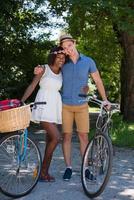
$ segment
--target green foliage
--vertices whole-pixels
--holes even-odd
[[[110,101],[115,101],[120,100],[120,86],[124,85],[123,89],[128,89],[128,84],[127,80],[133,80],[133,56],[130,61],[125,58],[134,53],[132,48],[127,47],[133,47],[134,23],[134,0],[113,0],[109,1],[105,0],[100,1],[98,0],[46,0],[48,1],[40,0],[5,0],[1,1],[0,12],[0,98],[13,97],[21,96],[25,88],[32,79],[33,67],[39,63],[45,63],[48,51],[54,44],[54,42],[48,42],[49,38],[49,34],[43,34],[37,39],[31,37],[36,29],[34,28],[47,28],[52,26],[54,22],[48,20],[49,16],[62,16],[68,25],[66,28],[77,40],[78,49],[85,54],[92,57],[95,60],[109,94],[108,94]],[[133,103],[133,93],[130,98],[129,94],[133,92],[130,87],[128,94],[121,90],[123,96],[124,95],[122,103],[127,102],[126,105]],[[127,73],[131,69],[130,77],[125,73],[127,77],[123,76],[122,70],[124,72],[122,64],[123,63]],[[133,114],[133,104],[128,113]],[[62,26],[59,21],[54,27],[58,25]],[[120,82],[120,73],[121,75],[121,85]],[[131,84],[133,87],[133,82]]]
[[[21,47],[19,52],[18,55],[14,55],[12,51],[14,49],[8,49],[10,54],[6,55],[5,54],[5,59],[7,58],[2,66],[1,72],[0,76],[2,77],[0,86],[1,94],[1,98],[17,98],[21,97],[24,90],[28,85],[32,79],[33,77],[33,69],[36,65],[41,64],[43,64],[47,62],[47,55],[49,50],[53,45],[53,43],[45,41],[43,42],[36,42],[32,40],[30,40],[25,43],[23,42],[22,41],[21,45],[23,44],[23,48]]]
[[[109,97],[111,101],[115,101],[119,100],[120,85],[119,74],[120,69],[119,68],[120,61],[121,57],[120,48],[117,42],[117,40],[111,26],[107,25],[105,25],[105,27],[99,29],[99,31],[95,30],[93,30],[92,26],[91,28],[87,28],[86,27],[84,31],[81,31],[81,35],[78,39],[78,49],[82,52],[88,56],[92,57],[95,61],[102,77],[106,89]]]
[[[130,123],[124,122],[121,115],[119,114],[114,114],[113,119],[113,126],[110,132],[110,136],[112,140],[113,145],[120,147],[125,147],[134,148],[134,123]],[[91,129],[89,133],[89,140],[91,140],[95,132],[95,130],[94,126],[92,127],[91,128]],[[93,112],[93,109],[92,110]]]
[[[66,9],[68,13],[66,20],[68,24],[68,30],[73,36],[77,41],[77,46],[80,51],[88,56],[92,57],[95,61],[100,72],[110,100],[113,101],[119,101],[120,85],[120,78],[119,73],[120,69],[121,51],[117,38],[113,30],[112,21],[108,19],[106,15],[103,11],[104,7],[101,11],[100,5],[100,1],[78,1],[70,1],[71,3],[66,5]],[[52,4],[53,9],[55,8],[58,14],[60,14],[59,9],[57,11],[56,5],[60,7],[60,1],[56,1],[58,4]],[[68,3],[68,1],[65,2]]]
[[[44,37],[38,40],[32,39],[31,40],[31,36],[35,27],[45,27],[43,28],[49,27],[48,20],[48,15],[47,11],[44,11],[39,9],[43,2],[45,4],[43,0],[24,1],[18,0],[19,1],[13,0],[6,0],[1,2],[0,13],[0,56],[0,99],[9,98],[19,98],[28,84],[31,80],[33,76],[33,67],[39,64],[44,64],[46,61],[48,50],[54,45],[53,42],[49,42],[43,38],[50,38],[47,34],[42,36]]]
[[[129,34],[134,34],[134,1],[130,0],[123,0],[125,1],[119,0],[117,1],[113,0],[109,1],[105,0],[100,1],[98,0],[64,0],[63,7],[60,0],[50,0],[50,5],[52,10],[58,15],[62,15],[62,11],[66,11],[67,15],[65,19],[68,25],[68,32],[72,34],[74,38],[78,41],[78,49],[85,54],[92,57],[96,61],[98,68],[100,72],[106,88],[108,92],[108,95],[111,101],[115,101],[120,100],[120,70],[122,55],[122,50],[120,44],[122,42],[120,37],[121,33],[126,32]]]
[[[112,138],[113,144],[115,144],[117,146],[124,147],[122,146],[126,147],[129,147],[134,148],[134,123],[129,123],[125,122],[122,120],[122,116],[120,115],[114,115],[113,120],[113,127],[111,136]]]

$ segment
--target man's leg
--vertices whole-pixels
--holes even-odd
[[[89,141],[88,138],[88,134],[86,133],[79,132],[78,135],[80,143],[80,148],[81,156],[83,157],[85,150]]]
[[[72,133],[63,133],[63,144],[62,145],[63,149],[63,153],[66,166],[66,167],[70,167],[71,165],[71,145]]]
[[[77,128],[79,140],[80,142],[80,148],[81,156],[83,156],[87,145],[89,141],[88,139],[89,125],[89,120],[88,105],[86,104],[82,105],[80,105],[77,109],[75,113],[75,120]]]
[[[89,127],[89,118],[88,105],[86,104],[81,106],[80,106],[78,110],[79,111],[75,113],[75,119],[77,127],[78,135],[80,143],[80,149],[81,155],[83,158],[84,154],[84,153],[89,141],[88,139]],[[94,179],[93,178],[93,175],[91,174],[89,169],[88,166],[88,159],[87,161],[87,168],[85,168],[85,177],[90,180]]]
[[[71,157],[71,147],[72,133],[72,129],[74,117],[73,111],[72,113],[70,106],[64,105],[63,106],[62,113],[63,125],[62,123],[63,129],[63,143],[62,145],[63,149],[63,153],[66,166],[66,169],[64,174],[63,177],[64,180],[70,180],[72,174]]]

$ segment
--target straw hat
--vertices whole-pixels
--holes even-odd
[[[60,44],[64,42],[65,41],[70,41],[70,40],[74,42],[75,42],[75,41],[71,35],[69,34],[64,34],[60,36],[59,41]]]

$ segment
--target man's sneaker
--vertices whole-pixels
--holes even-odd
[[[100,175],[103,175],[104,173],[103,165],[102,167],[101,165],[99,172]]]
[[[90,177],[90,171],[91,170],[87,169],[85,171],[85,176],[88,180]]]
[[[96,181],[96,177],[91,173],[89,179],[88,180],[92,181]]]
[[[85,176],[87,180],[92,181],[96,181],[96,177],[91,173],[89,169],[86,169],[85,172]]]
[[[72,169],[70,168],[66,168],[65,172],[63,176],[63,179],[66,181],[70,180],[72,175]]]

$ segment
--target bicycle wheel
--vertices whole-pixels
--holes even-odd
[[[83,188],[85,193],[88,197],[93,198],[98,196],[103,192],[110,177],[112,167],[112,163],[113,153],[111,141],[107,135],[99,134],[87,145],[85,152],[85,153],[83,157],[81,171],[81,179]]]
[[[29,138],[27,136],[27,143],[25,156],[21,156],[24,158],[20,161],[19,155],[21,151],[22,155],[23,154],[24,148],[23,138],[23,134],[16,133],[14,134],[10,134],[3,138],[0,142],[0,188],[3,193],[8,196],[16,198],[19,197],[23,196],[27,194],[34,188],[37,183],[40,174],[41,168],[41,155],[39,150],[35,143]]]

